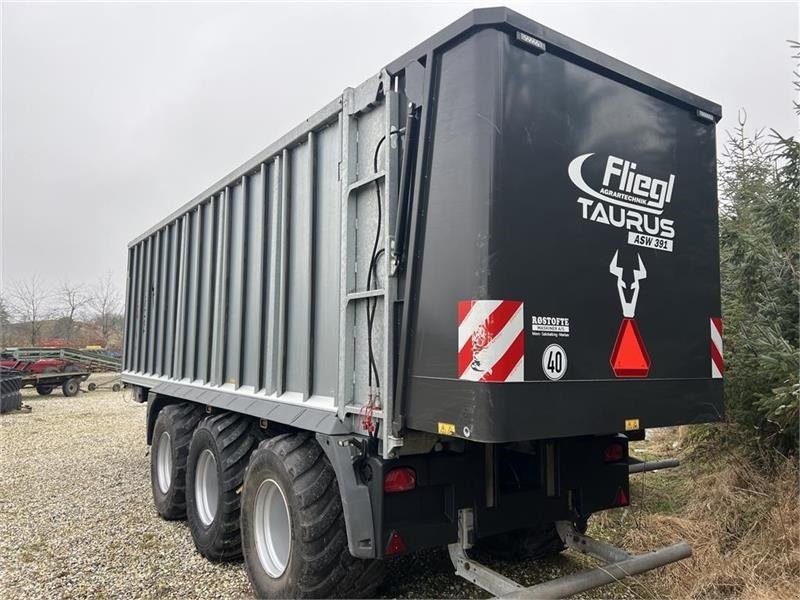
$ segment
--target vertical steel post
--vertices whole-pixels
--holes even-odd
[[[355,179],[356,141],[356,129],[351,126],[353,119],[350,113],[353,102],[354,90],[346,87],[342,95],[342,109],[340,115],[341,144],[339,165],[341,218],[340,225],[340,336],[338,358],[338,377],[337,410],[340,419],[344,419],[346,407],[352,394],[347,394],[348,380],[352,385],[352,365],[353,359],[348,352],[353,342],[353,334],[348,318],[349,309],[347,296],[351,291],[351,268],[349,250],[349,185]]]
[[[257,259],[260,266],[258,282],[254,283],[258,286],[260,300],[256,310],[256,318],[253,327],[258,327],[259,335],[259,359],[256,380],[254,386],[256,390],[266,389],[266,371],[265,367],[267,348],[267,331],[264,307],[268,304],[268,286],[266,278],[268,273],[267,255],[266,248],[269,242],[268,235],[268,227],[269,223],[268,212],[269,205],[268,198],[268,168],[266,163],[261,163],[260,168],[260,197],[262,216],[261,225],[262,237],[257,249]]]
[[[303,359],[304,376],[302,393],[305,401],[311,396],[313,385],[313,350],[314,280],[315,216],[315,162],[316,140],[314,131],[309,131],[307,143],[308,161],[307,181],[308,189],[308,205],[307,220],[304,225],[308,234],[308,244],[307,261],[304,267],[307,279],[306,292],[307,290],[305,325],[307,329],[305,333],[305,353]]]
[[[216,317],[213,322],[214,328],[212,336],[212,384],[221,386],[224,382],[225,367],[224,360],[225,346],[227,339],[227,315],[228,259],[229,199],[229,190],[227,186],[220,195],[220,215],[217,236],[217,269],[214,300]]]
[[[269,394],[275,393],[278,386],[278,364],[279,358],[278,331],[278,314],[280,310],[280,280],[279,271],[281,244],[281,198],[283,163],[281,156],[276,156],[273,163],[273,181],[270,236],[269,275],[269,297],[267,319],[267,340],[265,356],[266,364],[265,391]]]
[[[176,292],[176,328],[174,362],[174,377],[181,380],[184,376],[185,337],[186,333],[185,321],[187,292],[186,294],[187,280],[189,240],[189,213],[185,213],[181,219],[181,242],[178,275],[178,284]]]
[[[242,228],[240,234],[240,278],[241,284],[240,288],[241,300],[236,326],[239,334],[239,350],[236,357],[236,387],[241,386],[243,382],[245,363],[245,338],[247,301],[249,284],[247,280],[247,268],[249,259],[248,252],[248,234],[249,208],[248,177],[245,173],[241,179],[242,192],[241,196],[242,208]]]
[[[280,241],[278,262],[279,268],[278,311],[276,311],[277,329],[277,364],[276,395],[280,396],[285,392],[286,364],[286,354],[287,350],[286,337],[286,323],[288,309],[286,299],[286,294],[288,259],[288,234],[289,230],[288,223],[288,204],[290,200],[290,186],[289,151],[285,148],[282,153],[282,166],[280,212]]]

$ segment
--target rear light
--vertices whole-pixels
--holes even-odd
[[[389,556],[398,554],[402,553],[406,551],[406,546],[404,541],[400,535],[396,530],[393,530],[391,534],[385,550],[385,555]]]
[[[620,487],[615,497],[614,506],[620,507],[629,505],[629,498],[622,487]]]
[[[416,473],[411,467],[397,467],[387,472],[384,477],[384,493],[391,493],[404,492],[416,488]]]
[[[604,451],[603,460],[608,463],[619,462],[625,459],[625,446],[621,443],[616,442],[607,446]]]

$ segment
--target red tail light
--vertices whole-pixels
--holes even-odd
[[[384,477],[384,493],[391,493],[404,492],[416,488],[416,473],[411,467],[397,467],[387,472]]]
[[[620,487],[615,497],[614,505],[619,507],[624,506],[629,506],[629,499],[627,495],[622,487]]]
[[[406,546],[404,541],[400,535],[396,530],[393,530],[391,534],[384,553],[388,556],[394,555],[402,553],[406,551]]]
[[[606,447],[604,451],[603,460],[608,463],[621,461],[625,459],[625,449],[623,444],[615,442]]]

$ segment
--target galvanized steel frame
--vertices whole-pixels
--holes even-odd
[[[353,393],[364,388],[370,365],[356,359],[354,350],[366,348],[366,308],[373,297],[378,304],[374,326],[375,352],[382,385],[373,417],[380,421],[392,413],[393,385],[393,310],[397,292],[396,281],[387,268],[377,269],[374,289],[360,289],[364,252],[359,257],[356,246],[375,233],[375,222],[356,222],[358,204],[375,203],[374,184],[382,185],[381,244],[388,254],[394,224],[399,167],[399,93],[392,90],[393,81],[384,71],[355,89],[351,88],[299,126],[129,244],[123,380],[155,392],[231,408],[280,421],[273,403],[282,403],[315,413],[335,415],[340,427],[325,426],[324,433],[361,431],[359,414],[368,398]],[[316,289],[317,248],[320,208],[317,156],[319,135],[330,127],[339,127],[339,322],[337,383],[334,396],[315,395],[315,302],[330,302],[327,289]],[[403,442],[386,426],[380,427],[382,455],[387,456]],[[383,137],[383,167],[372,173],[371,155]],[[252,239],[260,244],[250,249],[247,229],[252,218],[258,218],[261,234]],[[289,390],[287,364],[290,343],[295,349],[292,366],[294,385]],[[257,384],[252,386],[252,348],[258,352]],[[293,277],[292,319],[289,323],[290,282]],[[293,165],[293,157],[301,151],[306,160]],[[291,198],[304,185],[303,198]],[[291,233],[295,250],[301,244],[299,254],[290,250]],[[249,214],[254,205],[262,214]]]

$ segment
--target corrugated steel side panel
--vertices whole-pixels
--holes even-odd
[[[194,201],[167,223],[133,242],[129,249],[129,271],[124,369],[128,373],[193,384],[217,386],[276,398],[289,391],[296,400],[327,399],[332,410],[338,376],[340,227],[339,183],[340,132],[338,115],[332,112],[320,125],[227,182],[202,201]]]

